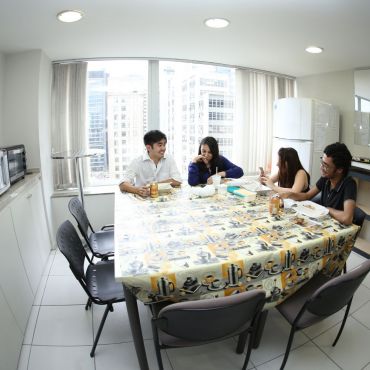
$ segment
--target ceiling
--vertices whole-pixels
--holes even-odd
[[[370,0],[136,0],[2,0],[0,10],[0,52],[11,53],[41,48],[51,60],[109,57],[144,57],[186,59],[254,68],[295,76],[302,76],[370,66]],[[81,9],[86,15],[79,23],[64,24],[56,20],[56,13],[66,9]],[[222,17],[231,21],[227,29],[208,29],[203,22],[209,17]],[[309,44],[324,47],[324,53],[317,55],[308,54],[304,50]]]

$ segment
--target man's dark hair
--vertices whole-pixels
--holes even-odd
[[[166,144],[167,143],[167,139],[165,134],[162,132],[158,130],[151,130],[146,133],[143,138],[144,142],[144,145],[149,145],[153,147],[153,143],[154,144],[162,140],[163,139],[165,139]]]
[[[342,168],[344,176],[347,176],[350,166],[351,166],[352,156],[346,145],[343,143],[337,142],[327,146],[324,150],[324,152],[326,156],[331,157],[333,162],[337,169],[338,168]]]

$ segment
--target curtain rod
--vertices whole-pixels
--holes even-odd
[[[171,58],[141,57],[104,57],[102,58],[84,58],[74,59],[60,60],[52,61],[53,64],[66,64],[70,63],[94,61],[117,60],[137,60],[160,61],[168,61],[179,62],[192,63],[212,65],[223,67],[233,68],[253,72],[267,74],[272,75],[277,77],[281,77],[294,80],[297,78],[292,76],[264,70],[247,67],[245,67],[220,63],[210,62],[191,60]]]

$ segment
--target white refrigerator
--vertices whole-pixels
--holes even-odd
[[[303,167],[308,171],[311,176],[310,186],[313,186],[320,177],[320,158],[323,154],[324,148],[329,144],[339,141],[339,112],[337,108],[331,104],[317,100],[306,98],[285,98],[274,101],[273,132],[272,163],[271,173],[277,172],[277,168],[278,150],[282,147],[292,147],[296,149],[299,155]]]

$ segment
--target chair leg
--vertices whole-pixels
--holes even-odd
[[[293,325],[290,332],[290,334],[288,342],[285,353],[282,364],[281,365],[280,370],[283,370],[285,366],[290,353],[290,351],[294,336],[295,332],[295,328]]]
[[[334,342],[333,342],[332,346],[334,347],[339,339],[340,337],[346,322],[349,312],[351,305],[352,299],[351,299],[347,306],[345,314],[343,319],[342,322],[341,326],[337,335]]]
[[[244,332],[239,335],[236,351],[237,354],[242,354],[244,350],[248,334],[248,332]]]
[[[92,349],[89,356],[94,357],[95,353],[95,350],[98,342],[104,325],[109,311],[113,311],[112,310],[111,304],[107,304],[106,308],[103,315],[102,319],[97,332],[96,337],[94,341]]]
[[[244,364],[243,365],[242,370],[246,370],[248,365],[251,353],[252,348],[254,343],[256,334],[254,328],[253,328],[251,332],[249,334],[250,335],[247,352],[245,358]],[[244,334],[248,335],[248,331]]]
[[[152,321],[152,325],[153,339],[155,349],[157,360],[159,370],[163,370],[163,364],[160,350],[160,346],[159,341],[157,328],[156,328],[154,323]]]
[[[85,306],[85,310],[87,310],[91,307],[92,303],[92,301],[89,297]]]

